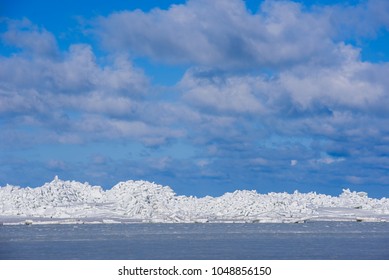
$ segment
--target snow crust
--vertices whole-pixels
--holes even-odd
[[[292,222],[319,221],[358,221],[389,222],[389,199],[385,198],[377,199],[369,198],[366,192],[353,192],[348,189],[344,189],[342,194],[337,197],[311,192],[307,193],[276,193],[260,194],[255,191],[240,190],[217,197],[208,196],[201,198],[176,195],[172,188],[145,181],[132,181],[120,182],[110,189],[105,191],[100,187],[74,181],[63,181],[56,177],[53,181],[36,188],[24,188],[8,185],[0,188],[0,224],[6,225],[17,224],[94,223],[151,222],[175,223],[234,222],[264,223],[269,222],[288,223]]]

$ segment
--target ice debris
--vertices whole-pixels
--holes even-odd
[[[5,224],[68,223],[110,223],[133,222],[195,223],[214,222],[298,222],[327,220],[342,221],[389,221],[389,198],[377,199],[369,198],[366,192],[352,192],[347,188],[337,197],[313,193],[301,193],[297,191],[293,193],[276,193],[260,194],[255,191],[240,190],[217,197],[208,196],[201,198],[176,195],[170,187],[163,186],[145,181],[131,181],[121,182],[108,190],[104,190],[100,187],[74,181],[64,181],[55,176],[53,181],[36,188],[24,188],[8,185],[0,188],[0,224]]]

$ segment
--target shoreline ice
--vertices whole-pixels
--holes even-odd
[[[255,191],[240,190],[217,197],[208,196],[201,198],[190,196],[179,196],[169,187],[145,181],[132,181],[120,182],[108,190],[104,190],[100,187],[74,181],[64,181],[55,177],[53,181],[36,188],[24,188],[8,185],[0,188],[0,225],[43,224],[137,223],[145,222],[154,223],[298,223],[309,221],[349,221],[372,222],[389,222],[389,198],[375,199],[369,198],[366,192],[354,192],[346,189],[337,197],[312,192],[308,193],[276,193],[260,194]]]

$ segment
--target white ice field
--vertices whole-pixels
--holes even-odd
[[[121,182],[108,190],[104,190],[100,187],[74,181],[63,181],[56,177],[53,181],[36,188],[24,188],[8,185],[0,188],[0,224],[7,225],[31,224],[92,223],[129,223],[133,222],[174,223],[236,222],[249,223],[296,223],[310,221],[340,221],[389,222],[389,198],[375,199],[369,198],[366,192],[352,192],[347,189],[337,197],[314,193],[276,193],[260,194],[255,191],[240,190],[217,197],[208,196],[201,198],[176,195],[172,188],[145,181],[131,181]]]

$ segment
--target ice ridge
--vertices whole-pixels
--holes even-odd
[[[254,191],[240,190],[217,197],[208,196],[201,198],[176,195],[172,188],[145,181],[132,181],[120,182],[108,190],[104,190],[100,187],[74,181],[64,181],[55,176],[53,181],[36,188],[14,186],[8,185],[0,188],[0,224],[63,223],[103,223],[126,222],[174,222],[178,223],[193,222],[298,222],[328,220],[343,221],[369,221],[382,222],[389,221],[389,199],[385,198],[377,199],[369,198],[366,192],[353,192],[345,188],[342,193],[336,197],[312,192],[308,193],[275,193],[261,194]]]

